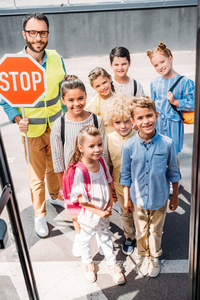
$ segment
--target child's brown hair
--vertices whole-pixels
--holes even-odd
[[[156,106],[154,100],[153,101],[150,97],[146,96],[142,96],[138,97],[134,97],[131,103],[131,113],[133,120],[134,118],[134,110],[136,107],[147,108],[152,109],[156,114]]]
[[[109,79],[111,79],[111,76],[104,68],[100,67],[96,67],[96,68],[90,71],[88,75],[89,81],[91,86],[93,87],[93,81],[97,79],[100,76],[105,77]],[[112,92],[115,92],[114,86],[112,82],[111,83],[111,88]]]
[[[67,90],[78,89],[82,90],[86,95],[86,89],[84,83],[75,75],[66,75],[61,85],[60,91],[61,93],[61,97],[63,100],[65,95],[67,91]]]

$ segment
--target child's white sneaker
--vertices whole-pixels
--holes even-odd
[[[120,265],[114,264],[116,265],[111,265],[107,267],[108,271],[112,277],[113,281],[117,284],[123,284],[125,283],[125,279],[124,275],[123,275],[121,270],[119,266]]]
[[[160,268],[161,270],[159,260],[157,257],[150,257],[149,267],[149,271],[148,272],[150,277],[157,277],[160,273]]]
[[[147,276],[149,268],[149,257],[147,256],[141,256],[139,259],[137,266],[137,271],[139,275],[143,277]]]
[[[93,283],[94,282],[96,281],[96,277],[95,270],[93,262],[92,262],[88,264],[83,264],[83,269],[85,278],[89,281]]]

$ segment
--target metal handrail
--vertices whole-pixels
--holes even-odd
[[[39,300],[39,296],[32,267],[31,261],[28,248],[25,237],[22,223],[19,209],[11,176],[8,164],[3,142],[2,137],[0,131],[0,172],[2,188],[3,188],[2,196],[0,199],[0,215],[6,205],[8,213],[10,222],[18,253],[19,259],[23,273],[29,298],[31,300]]]

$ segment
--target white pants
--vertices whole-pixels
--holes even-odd
[[[115,265],[116,263],[116,258],[113,249],[113,244],[110,236],[109,229],[109,218],[103,219],[101,218],[98,224],[95,228],[95,229],[81,224],[81,229],[79,239],[79,243],[82,261],[84,264],[88,264],[92,262],[91,250],[90,246],[90,242],[94,234],[97,233],[99,241],[99,245],[101,248],[104,254],[107,261],[108,265]]]

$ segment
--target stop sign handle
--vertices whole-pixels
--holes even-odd
[[[30,159],[29,152],[28,143],[27,132],[25,132],[25,139],[26,149],[27,155],[28,163],[30,163]],[[22,107],[22,109],[23,121],[25,121],[25,116],[24,107]]]

